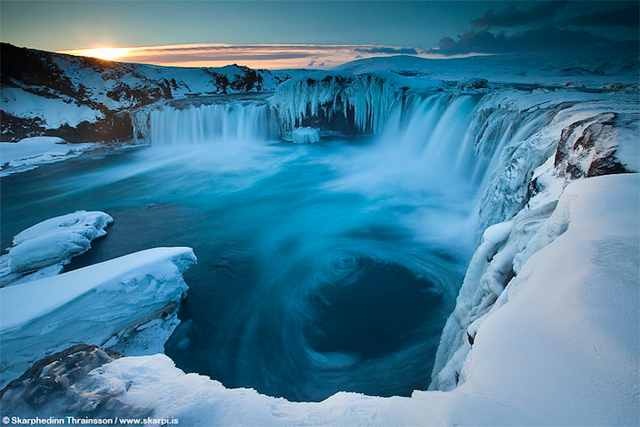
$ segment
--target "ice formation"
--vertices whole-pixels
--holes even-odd
[[[294,143],[301,144],[307,144],[316,143],[320,141],[320,130],[316,128],[306,127],[302,127],[298,128],[295,128],[292,133],[292,139]]]
[[[119,349],[136,354],[151,354],[157,351],[158,343],[149,347],[149,337],[144,335],[140,341],[136,341],[136,336],[155,324],[148,324],[155,319],[165,319],[176,324],[172,317],[187,288],[181,274],[197,260],[191,248],[151,248],[150,249],[44,279],[0,289],[0,336],[3,354],[2,373],[2,385],[19,376],[32,363],[45,355],[60,351],[74,344],[86,343]],[[162,332],[156,329],[157,336],[162,337]]]
[[[524,138],[515,138],[512,143],[506,144],[480,204],[480,216],[477,228],[483,237],[471,261],[456,303],[456,307],[444,329],[434,368],[430,389],[450,390],[463,380],[461,373],[477,331],[502,293],[518,275],[528,243],[554,210],[565,186],[574,179],[626,171],[637,172],[637,160],[619,160],[615,154],[632,151],[639,132],[640,118],[633,101],[612,103],[609,99],[594,99],[587,102],[571,103],[556,94],[545,94],[545,109],[541,110],[541,104],[535,104],[534,114],[546,123]],[[520,109],[527,97],[514,98],[519,105],[511,103],[500,113],[508,115],[511,108],[517,108],[514,116],[526,118],[530,111]],[[486,100],[496,106],[495,100],[504,94],[497,94]],[[533,99],[542,95],[532,94]],[[504,97],[498,105],[504,105]],[[615,125],[610,121],[617,117]]]
[[[49,219],[35,225],[21,232],[13,238],[13,246],[7,249],[10,253],[0,256],[0,285],[4,286],[22,283],[47,277],[57,274],[62,271],[63,266],[69,263],[72,258],[89,250],[92,240],[104,236],[108,225],[113,222],[113,218],[104,212],[77,211],[73,213]]]
[[[304,125],[306,120],[318,119],[331,121],[335,116],[342,116],[347,125],[353,126],[361,131],[378,132],[384,124],[393,105],[396,101],[399,91],[393,84],[382,77],[371,75],[364,75],[353,78],[336,75],[329,75],[319,80],[308,77],[292,79],[278,86],[274,95],[271,99],[271,103],[277,108],[280,120],[281,130],[284,135],[296,127]]]

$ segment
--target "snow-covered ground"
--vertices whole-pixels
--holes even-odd
[[[52,276],[61,272],[64,265],[68,264],[72,258],[85,252],[90,249],[91,241],[106,234],[106,227],[114,221],[111,216],[102,212],[94,212],[79,211],[65,215],[49,219],[35,225],[17,234],[13,239],[13,246],[7,249],[10,253],[0,256],[0,286],[15,285]]]
[[[2,386],[24,372],[31,364],[45,355],[60,351],[74,344],[85,343],[113,347],[136,354],[151,354],[156,352],[165,342],[154,342],[154,338],[166,340],[177,324],[174,314],[188,287],[182,277],[182,273],[197,261],[192,249],[179,247],[150,249],[48,278],[0,289],[0,339],[2,343]],[[169,327],[164,326],[155,318],[168,322]]]
[[[555,211],[532,240],[518,277],[508,288],[477,332],[463,371],[464,383],[451,392],[417,391],[410,397],[379,398],[350,393],[339,393],[319,403],[295,403],[262,395],[250,389],[226,389],[218,382],[196,374],[184,374],[163,354],[118,359],[92,371],[77,391],[94,399],[114,396],[130,410],[147,411],[157,418],[177,418],[181,425],[198,426],[220,425],[299,426],[487,425],[638,425],[639,419],[638,357],[640,316],[638,306],[639,202],[640,182],[637,173],[591,178],[574,182],[567,187]]]
[[[422,81],[422,84],[448,82],[458,82],[467,79],[485,78],[491,83],[525,84],[599,88],[616,84],[638,86],[638,43],[630,42],[582,49],[572,49],[551,54],[544,52],[533,52],[493,55],[448,59],[427,59],[410,56],[396,56],[384,58],[367,58],[354,61],[336,67],[334,71],[349,72],[356,74],[371,73],[385,73],[393,76],[400,81]]]
[[[90,143],[70,144],[61,138],[55,137],[34,137],[24,139],[18,142],[0,142],[0,177],[36,168],[40,164],[52,163],[68,159],[79,155],[86,151],[96,148],[98,144]]]

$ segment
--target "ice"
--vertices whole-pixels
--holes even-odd
[[[357,76],[353,78],[326,73],[325,77],[317,80],[307,77],[295,78],[281,84],[277,88],[270,102],[278,109],[281,125],[282,134],[286,134],[296,127],[302,125],[305,119],[323,117],[330,120],[333,116],[338,115],[344,116],[345,120],[353,120],[352,125],[362,131],[378,132],[385,123],[393,105],[397,99],[398,90],[393,84],[382,77],[370,75]]]
[[[197,260],[191,248],[178,247],[149,249],[45,279],[0,289],[0,337],[3,346],[2,365],[2,385],[18,376],[35,360],[78,343],[84,343],[113,346],[120,344],[120,349],[133,354],[149,354],[158,351],[164,342],[151,343],[150,335],[166,340],[167,334],[158,334],[157,323],[149,323],[156,319],[164,319],[175,326],[177,321],[172,316],[187,289],[181,274]],[[135,336],[155,326],[155,332],[139,338]]]
[[[27,138],[15,143],[5,142],[0,142],[0,177],[14,173],[32,169],[41,164],[57,162],[63,160],[79,155],[88,150],[95,148],[98,145],[90,143],[70,144],[61,138],[55,137],[34,137]]]
[[[108,225],[113,222],[113,218],[104,212],[98,212],[76,211],[76,212],[43,221],[21,232],[13,238],[13,247],[8,248],[9,253],[0,257],[0,285],[4,286],[39,279],[57,274],[61,271],[63,266],[69,263],[72,258],[89,250],[92,240],[104,236]]]
[[[480,104],[479,117],[484,112],[490,118],[498,114],[509,118],[507,122],[527,120],[527,114],[544,120],[535,132],[528,131],[523,135],[511,137],[511,142],[504,144],[499,163],[495,168],[481,202],[477,231],[486,233],[471,261],[456,303],[456,309],[445,325],[433,372],[431,389],[450,390],[464,380],[460,375],[463,361],[470,349],[467,336],[473,336],[469,329],[473,323],[485,317],[512,278],[518,274],[525,258],[525,249],[530,240],[555,207],[566,185],[573,180],[584,177],[594,164],[608,164],[604,160],[615,157],[619,149],[624,153],[629,153],[626,163],[631,169],[635,163],[630,141],[637,138],[638,114],[633,111],[637,104],[621,96],[616,104],[607,97],[601,98],[592,95],[578,103],[567,106],[564,92],[535,92],[530,99],[505,92],[486,97]],[[491,236],[495,235],[490,224],[513,224],[509,237],[494,247]],[[510,130],[506,127],[495,135],[503,135]],[[532,107],[526,107],[527,102],[535,102]]]
[[[316,143],[320,141],[320,130],[316,128],[306,127],[300,127],[294,129],[292,133],[292,139],[294,143],[299,144],[309,144]]]

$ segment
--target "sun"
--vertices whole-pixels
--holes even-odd
[[[130,48],[121,48],[99,47],[101,48],[81,49],[69,51],[65,51],[61,52],[64,53],[75,55],[92,57],[107,60],[113,60],[118,58],[125,57]]]

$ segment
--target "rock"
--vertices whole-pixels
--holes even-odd
[[[92,379],[88,374],[95,369],[123,356],[111,350],[105,350],[95,345],[77,344],[63,351],[45,357],[37,361],[19,378],[10,382],[0,393],[0,401],[4,415],[10,414],[25,417],[36,415],[41,418],[68,416],[83,418],[108,418],[114,414],[131,417],[145,417],[151,414],[151,410],[131,407],[118,400],[119,393],[105,393],[98,390],[91,390]]]

